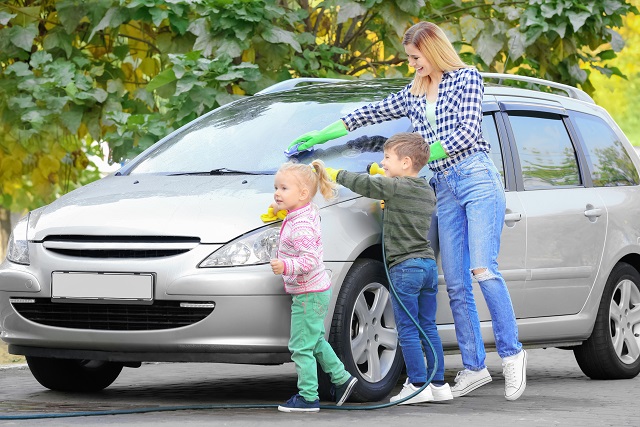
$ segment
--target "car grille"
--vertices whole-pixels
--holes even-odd
[[[75,257],[86,258],[99,258],[103,259],[112,258],[151,258],[166,257],[184,253],[196,247],[200,242],[200,238],[190,237],[158,236],[146,236],[142,237],[132,236],[49,236],[42,241],[44,249],[58,254]]]
[[[75,329],[106,330],[157,330],[177,328],[194,324],[204,319],[213,311],[214,307],[181,307],[179,301],[156,301],[151,305],[115,304],[83,303],[54,303],[47,299],[35,299],[35,302],[25,303],[13,303],[12,305],[19,314],[29,320],[44,325]]]

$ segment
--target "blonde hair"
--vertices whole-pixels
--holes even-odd
[[[429,145],[419,133],[402,132],[393,135],[384,143],[383,150],[393,150],[400,159],[407,157],[411,159],[414,171],[419,172],[427,163],[430,156],[430,149]]]
[[[424,21],[414,25],[407,30],[403,38],[403,45],[412,45],[420,51],[433,66],[444,72],[470,67],[460,59],[460,57],[442,29],[435,24]],[[429,76],[422,77],[415,75],[410,93],[418,96],[425,95]]]
[[[288,162],[283,164],[280,168],[278,172],[289,173],[294,173],[300,184],[309,190],[310,200],[315,196],[318,190],[326,200],[333,200],[337,195],[337,184],[331,180],[325,169],[325,166],[322,160],[315,160],[310,164]]]

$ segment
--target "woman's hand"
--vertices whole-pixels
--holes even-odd
[[[302,135],[296,139],[289,145],[287,150],[290,151],[295,148],[299,151],[303,151],[315,145],[324,143],[328,141],[348,134],[345,124],[342,120],[338,120],[321,130],[312,131]]]

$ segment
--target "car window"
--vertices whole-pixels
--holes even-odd
[[[639,183],[638,173],[630,157],[618,137],[602,118],[583,113],[574,113],[572,117],[575,122],[577,130],[586,147],[586,157],[590,168],[593,185],[597,187],[610,186],[622,186],[635,185]]]
[[[504,167],[501,146],[499,141],[497,128],[493,114],[485,114],[483,118],[482,127],[483,138],[490,143],[491,149],[489,155],[496,167],[502,179],[503,187],[505,186]]]
[[[130,173],[174,173],[205,172],[220,168],[248,171],[275,172],[281,164],[290,160],[310,163],[312,159],[321,158],[329,167],[347,169],[357,172],[364,172],[368,163],[382,161],[382,145],[387,138],[397,132],[410,130],[411,125],[409,119],[402,119],[361,128],[345,136],[315,147],[311,150],[291,158],[285,157],[284,152],[292,141],[304,133],[320,129],[337,120],[343,115],[364,104],[364,102],[344,102],[310,101],[303,98],[297,101],[292,98],[265,97],[251,98],[214,111],[198,121],[177,132],[161,144],[134,167]]]
[[[510,112],[509,120],[514,137],[520,162],[525,190],[531,190],[546,189],[561,186],[578,186],[582,184],[575,150],[561,116],[549,115],[533,117]]]

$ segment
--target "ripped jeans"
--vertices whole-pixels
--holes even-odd
[[[490,313],[497,351],[502,358],[520,353],[522,346],[518,339],[518,330],[511,300],[506,284],[498,269],[497,261],[506,206],[504,192],[500,177],[493,163],[486,153],[480,152],[467,157],[444,171],[435,173],[434,180],[437,199],[438,231],[441,260],[463,364],[466,369],[477,371],[485,367],[485,351],[476,304],[472,292],[472,270],[485,270],[474,276],[478,282]]]

